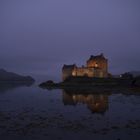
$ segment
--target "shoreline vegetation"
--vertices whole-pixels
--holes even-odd
[[[139,89],[140,92],[140,80],[139,76],[138,78],[97,78],[81,77],[70,77],[68,78],[62,82],[56,83],[51,80],[44,82],[39,85],[39,87],[46,89],[70,89],[87,90],[101,90],[110,89],[108,90],[119,89],[123,88]]]

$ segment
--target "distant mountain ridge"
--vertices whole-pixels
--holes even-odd
[[[36,81],[30,76],[23,76],[12,72],[8,72],[4,69],[0,69],[0,81],[32,81],[30,82]]]

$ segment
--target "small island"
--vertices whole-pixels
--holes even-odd
[[[105,56],[101,53],[100,55],[96,55],[96,56],[91,55],[89,59],[87,60],[86,65],[86,66],[79,67],[75,64],[69,65],[64,65],[62,69],[62,82],[58,83],[55,83],[51,80],[41,83],[39,86],[43,88],[63,88],[61,89],[70,88],[85,88],[90,89],[94,88],[98,86],[103,87],[133,87],[139,87],[140,85],[140,77],[134,77],[129,73],[125,73],[116,78],[111,74],[108,71],[108,59],[104,57]]]

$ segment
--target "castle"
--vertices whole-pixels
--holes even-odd
[[[64,65],[62,69],[62,76],[63,80],[64,80],[71,76],[84,76],[91,77],[104,78],[108,77],[108,61],[104,56],[102,53],[100,55],[96,55],[96,56],[91,55],[89,59],[87,61],[86,66],[78,67],[74,64],[72,65]]]

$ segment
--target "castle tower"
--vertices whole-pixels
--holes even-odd
[[[64,65],[62,69],[62,77],[63,81],[69,77],[72,76],[73,71],[75,70],[76,66],[75,64],[71,65]]]
[[[95,76],[96,77],[107,77],[108,75],[108,60],[103,56],[105,55],[101,54],[96,56],[91,55],[87,62],[87,68],[94,68]]]

